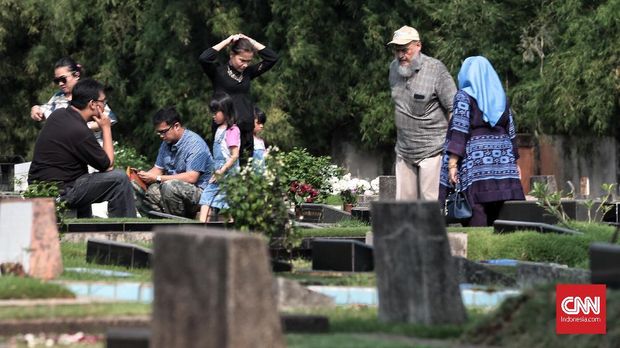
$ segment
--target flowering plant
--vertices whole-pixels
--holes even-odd
[[[351,173],[345,175],[341,178],[332,178],[332,193],[340,196],[344,204],[356,204],[358,200],[358,195],[364,194],[367,192],[372,191],[372,186],[368,181],[356,178],[351,178]]]
[[[319,194],[319,190],[315,189],[311,184],[306,183],[302,183],[298,181],[293,181],[290,185],[288,193],[289,199],[296,205],[294,206],[299,206],[303,203],[313,203]]]

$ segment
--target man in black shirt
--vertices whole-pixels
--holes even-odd
[[[77,209],[79,218],[80,212],[89,211],[92,203],[108,201],[108,213],[110,217],[135,217],[136,213],[132,190],[127,176],[123,171],[113,170],[114,156],[111,131],[111,121],[104,111],[106,102],[103,85],[91,79],[82,79],[74,86],[70,107],[57,109],[45,124],[39,135],[35,146],[33,159],[29,173],[29,183],[44,182],[57,182],[61,191],[61,198],[67,202],[69,208]],[[103,147],[101,147],[86,123],[91,120],[96,122],[102,131]],[[101,172],[88,174],[88,164]]]

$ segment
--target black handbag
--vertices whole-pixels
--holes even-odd
[[[472,216],[472,209],[470,204],[467,199],[466,195],[460,190],[460,185],[457,184],[455,188],[450,192],[448,194],[446,198],[444,209],[445,214],[447,223],[460,223],[469,220]]]

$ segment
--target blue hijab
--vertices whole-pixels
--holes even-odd
[[[473,57],[468,57],[463,63],[458,76],[459,89],[463,90],[470,96],[476,100],[478,107],[483,112],[483,120],[488,122],[493,128],[504,112],[506,107],[506,96],[499,78],[489,61],[484,56],[475,56]]]

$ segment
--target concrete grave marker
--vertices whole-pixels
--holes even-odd
[[[379,176],[379,200],[381,201],[390,200],[394,200],[396,197],[396,180],[395,176]]]
[[[451,255],[448,239],[438,201],[408,201],[390,202],[372,202],[374,255],[379,305],[378,315],[380,320],[388,322],[403,322],[428,325],[441,324],[459,324],[467,320],[459,286],[456,266]]]
[[[0,263],[18,263],[22,265],[26,273],[33,277],[46,280],[53,279],[60,275],[63,269],[55,211],[54,199],[50,198],[35,198],[31,199],[11,198],[0,198]]]
[[[265,241],[261,237],[217,228],[207,229],[200,227],[163,227],[156,232],[154,242],[154,293],[151,346],[155,348],[184,347],[222,348],[281,347],[285,345],[273,290],[273,280]]]

